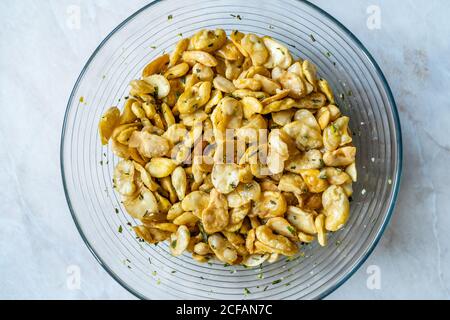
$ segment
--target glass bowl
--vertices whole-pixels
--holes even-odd
[[[327,13],[306,1],[284,0],[243,1],[239,0],[202,0],[186,1],[168,0],[154,2],[139,10],[113,30],[94,52],[79,76],[69,100],[63,126],[61,142],[61,169],[67,201],[77,227],[86,244],[106,271],[125,288],[138,297],[148,299],[313,299],[322,298],[337,288],[353,274],[374,249],[389,221],[396,200],[401,172],[402,150],[400,125],[394,99],[384,76],[373,58],[353,34]],[[234,29],[270,36],[288,45],[293,54],[309,59],[317,65],[320,76],[329,80],[343,114],[350,115],[355,144],[358,148],[357,161],[359,180],[355,185],[350,220],[342,230],[329,235],[329,246],[322,248],[315,243],[303,247],[299,256],[292,260],[282,259],[273,264],[264,264],[261,268],[228,267],[218,263],[198,264],[188,254],[178,257],[171,256],[166,243],[155,246],[139,242],[129,226],[137,224],[124,210],[112,186],[112,171],[118,160],[109,147],[101,145],[97,131],[97,124],[103,112],[112,105],[123,106],[124,97],[128,94],[128,83],[139,75],[144,66],[155,57],[171,50],[181,36],[189,36],[199,29],[220,27],[229,32]]]

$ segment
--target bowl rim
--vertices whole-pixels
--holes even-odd
[[[320,14],[324,16],[337,25],[356,45],[364,54],[374,68],[382,83],[392,110],[395,130],[397,133],[396,143],[398,152],[398,159],[395,170],[396,174],[392,182],[394,189],[385,220],[376,235],[371,245],[367,250],[365,254],[361,256],[351,270],[338,281],[334,285],[318,295],[315,299],[323,299],[339,288],[359,270],[377,246],[391,219],[396,205],[400,187],[403,165],[403,148],[401,124],[397,107],[394,97],[387,80],[379,65],[368,50],[358,38],[346,27],[339,21],[323,9],[316,5],[306,0],[295,0],[306,5]],[[108,274],[127,291],[136,297],[142,300],[149,299],[126,284],[106,263],[105,263],[89,241],[83,231],[79,223],[71,202],[68,191],[63,160],[64,141],[69,111],[77,89],[88,67],[97,54],[111,37],[127,23],[142,12],[165,0],[155,0],[139,9],[124,20],[109,33],[96,48],[85,64],[75,83],[70,95],[65,111],[60,141],[60,168],[65,197],[74,223],[82,239],[93,256]]]

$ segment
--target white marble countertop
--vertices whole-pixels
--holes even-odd
[[[1,27],[0,67],[0,93],[1,105],[0,128],[0,184],[1,188],[0,215],[0,298],[109,299],[130,299],[134,298],[105,272],[90,253],[78,234],[69,212],[63,192],[59,164],[59,148],[61,127],[66,103],[73,85],[82,67],[99,42],[121,21],[149,1],[143,0],[21,0],[1,0],[0,5]],[[384,236],[372,255],[350,280],[327,298],[336,299],[354,298],[359,299],[450,298],[450,169],[450,100],[448,90],[450,86],[450,22],[448,18],[450,7],[446,0],[432,0],[376,1],[381,17],[380,29],[370,30],[367,26],[368,12],[373,9],[371,0],[313,1],[338,19],[359,37],[380,64],[392,88],[399,108],[404,140],[404,171],[400,194],[394,216]],[[68,266],[77,265],[82,272],[81,289],[72,291],[67,285]],[[367,285],[371,265],[376,267],[381,276],[380,289]],[[80,9],[80,29],[75,28],[69,19],[74,10]]]

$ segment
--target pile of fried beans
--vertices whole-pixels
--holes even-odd
[[[342,115],[327,80],[318,77],[315,65],[309,61],[293,57],[286,46],[269,37],[232,31],[229,38],[223,29],[201,31],[179,41],[172,52],[158,57],[145,66],[140,79],[131,81],[129,94],[122,111],[113,106],[105,112],[99,121],[99,133],[103,145],[110,143],[111,150],[121,159],[114,169],[113,185],[129,215],[142,222],[133,228],[138,238],[154,244],[167,240],[172,254],[178,256],[188,251],[196,261],[206,262],[214,258],[231,265],[257,266],[266,261],[275,263],[281,256],[294,257],[302,244],[317,241],[322,246],[327,245],[327,233],[336,231],[343,227],[349,218],[349,198],[352,194],[352,184],[357,178],[355,163],[356,148],[352,144],[352,135],[348,127],[349,118]]]

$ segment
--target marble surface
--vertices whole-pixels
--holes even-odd
[[[21,0],[1,0],[0,15],[2,21],[0,55],[0,93],[1,105],[0,128],[0,227],[0,298],[11,299],[23,298],[28,299],[135,299],[104,271],[88,250],[77,231],[68,210],[62,187],[59,163],[59,147],[61,127],[66,103],[73,85],[82,67],[99,42],[118,24],[136,10],[148,2],[144,0]],[[400,194],[394,216],[384,236],[372,255],[350,280],[327,298],[332,299],[359,299],[450,298],[450,185],[450,141],[450,100],[448,94],[450,83],[450,62],[448,58],[450,43],[449,3],[444,0],[416,1],[377,1],[374,9],[372,0],[354,0],[336,1],[317,0],[313,1],[338,19],[359,37],[380,64],[392,88],[399,108],[404,140],[404,171]],[[78,267],[82,275],[80,289],[67,284],[72,265]],[[379,29],[368,29],[367,20],[378,8],[381,17]],[[381,288],[373,288],[369,272],[379,270]],[[79,9],[80,25],[72,16]]]

